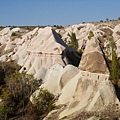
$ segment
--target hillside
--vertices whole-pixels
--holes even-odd
[[[60,119],[61,120],[74,120],[78,119],[93,120],[109,119],[112,120],[120,118],[120,101],[119,103],[120,95],[120,55],[120,21],[111,21],[107,22],[100,22],[82,23],[64,27],[60,27],[56,26],[52,27],[49,26],[41,28],[42,27],[31,27],[27,26],[27,28],[23,27],[17,27],[13,28],[9,27],[2,28],[0,31],[0,59],[1,63],[11,63],[16,62],[20,67],[19,71],[21,76],[16,79],[16,85],[19,78],[18,83],[21,84],[19,80],[23,80],[22,74],[26,73],[25,77],[24,80],[28,80],[29,76],[27,77],[26,75],[33,75],[37,82],[37,89],[32,89],[28,97],[29,97],[30,101],[27,99],[32,105],[36,104],[36,99],[41,100],[43,96],[39,97],[41,89],[47,90],[55,96],[54,103],[55,101],[55,106],[53,111],[46,110],[47,113],[41,113],[42,117],[46,120]],[[0,70],[1,76],[0,82],[1,84],[0,90],[7,88],[7,83],[10,80],[7,78],[8,81],[2,80],[5,78],[1,75],[5,74],[6,68],[1,64]],[[2,100],[3,93],[1,91],[0,96],[0,106],[4,103]],[[7,74],[12,82],[12,73]],[[16,75],[16,70],[12,72]],[[33,120],[37,120],[39,118],[33,118]],[[29,104],[27,107],[26,109],[29,109]],[[14,120],[20,120],[17,118]],[[37,115],[39,116],[40,114],[35,114]],[[27,86],[27,82],[25,85]]]

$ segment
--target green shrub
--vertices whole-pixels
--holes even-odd
[[[105,33],[103,36],[103,38],[106,38],[107,37]]]
[[[108,39],[110,40],[110,45],[112,49],[112,58],[111,71],[111,78],[113,82],[113,84],[118,85],[118,81],[120,77],[120,73],[119,68],[120,68],[120,64],[115,51],[116,50],[116,46],[114,41],[113,38]]]
[[[118,17],[118,20],[120,20],[120,17]]]
[[[120,31],[115,32],[119,35],[120,35]]]
[[[106,19],[107,23],[109,20],[107,17]]]
[[[72,32],[71,34],[67,34],[69,35],[71,40],[70,45],[70,47],[76,50],[78,50],[78,46],[79,48],[78,43],[78,39],[76,37],[75,33]]]
[[[79,56],[82,56],[83,52],[80,48],[78,51]]]
[[[82,24],[85,24],[87,22],[82,22]]]
[[[11,36],[17,36],[16,32],[12,32]]]
[[[92,30],[90,30],[88,38],[90,40],[93,36],[94,38],[94,34]]]
[[[0,74],[3,74],[4,72],[4,76],[2,79],[4,80],[4,84],[2,85],[0,85],[0,97],[2,100],[2,102],[0,104],[0,120],[5,120],[17,118],[18,119],[28,120],[29,119],[36,120],[44,117],[41,117],[45,115],[54,108],[54,95],[50,94],[47,90],[41,90],[39,97],[41,101],[37,101],[36,105],[32,105],[29,99],[30,97],[33,93],[39,87],[37,82],[32,75],[29,75],[23,72],[24,73],[20,73],[18,72],[19,70],[15,63],[10,64],[6,63],[1,63],[0,66],[0,70],[1,70]]]
[[[14,62],[12,61],[8,62],[0,62],[0,84],[1,82],[0,86],[4,84],[5,82],[5,77],[9,77],[8,78],[14,73],[17,71],[19,71],[20,68],[21,67]]]
[[[10,114],[12,114],[12,116],[16,116],[19,112],[23,113],[25,112],[25,108],[29,102],[29,98],[30,96],[36,89],[38,87],[36,81],[33,77],[32,75],[27,75],[26,73],[22,73],[16,72],[17,73],[13,73],[11,76],[7,77],[6,75],[5,82],[6,82],[5,86],[2,90],[1,96],[0,97],[1,97],[3,102],[2,106],[3,108],[1,112],[3,114],[0,117],[2,116],[6,116],[6,114],[9,118]]]
[[[40,114],[46,113],[47,111],[47,113],[51,111],[55,106],[54,102],[55,104],[55,99],[54,98],[56,97],[47,90],[43,90],[45,89],[41,88],[38,96],[37,97],[36,99],[35,97],[35,105],[37,108]]]
[[[58,28],[56,29],[60,29],[65,28],[61,25],[56,25],[52,26]]]
[[[103,20],[100,20],[100,22],[103,22]]]

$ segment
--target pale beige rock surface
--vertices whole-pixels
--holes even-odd
[[[47,71],[48,70],[43,67],[41,67],[36,73],[34,76],[37,80],[43,80],[45,77]]]
[[[1,46],[5,45],[4,51],[12,50],[11,51],[12,55],[8,53],[2,56],[0,56],[0,60],[5,61],[6,59],[9,60],[13,60],[17,61],[18,64],[22,66],[20,72],[24,71],[26,68],[27,73],[30,74],[37,75],[37,78],[39,78],[38,74],[37,73],[41,67],[45,67],[43,68],[47,69],[54,65],[58,63],[62,65],[62,66],[66,66],[68,64],[72,64],[71,58],[76,56],[76,60],[79,61],[79,57],[74,50],[70,49],[63,41],[60,37],[52,28],[53,27],[38,28],[38,27],[33,30],[29,32],[24,34],[20,37],[15,36],[15,38],[13,39],[11,38],[11,34],[14,32],[22,30],[19,28],[14,28],[11,30],[10,28],[6,28],[1,31],[0,42],[3,45]],[[70,57],[70,59],[68,58]]]
[[[91,79],[87,79],[87,81],[85,78],[81,77],[78,82],[77,86],[76,87],[76,91],[74,95],[73,100],[72,98],[67,108],[60,114],[60,118],[64,117],[65,116],[69,116],[69,115],[81,110],[84,111],[88,112],[91,111],[101,111],[105,109],[105,106],[107,106],[111,104],[118,104],[120,106],[119,102],[116,96],[114,88],[111,82],[111,81],[106,80],[100,81]]]
[[[76,75],[80,72],[79,71],[78,68],[71,65],[67,65],[64,69],[60,64],[57,64],[51,67],[51,68],[47,70],[44,79],[43,77],[43,81],[44,83],[39,87],[42,88],[49,90],[52,94],[57,95],[59,95],[63,92],[61,91],[64,87],[69,81],[70,80]],[[38,95],[39,90],[38,90],[34,92],[33,96],[31,96],[31,101],[34,101],[33,98],[34,100],[34,96],[37,97],[36,95]]]
[[[52,93],[56,95],[60,94],[61,92],[61,91],[70,79],[74,77],[79,71],[77,68],[71,65],[67,65],[66,67],[58,70],[52,69],[48,69],[45,77],[43,80],[43,81],[47,81],[39,87],[43,88],[42,87],[45,89],[47,89]]]
[[[109,74],[108,68],[104,58],[103,54],[99,45],[99,41],[95,38],[90,39],[92,40],[87,41],[87,43],[84,51],[82,55],[82,58],[79,65],[79,69],[84,70],[82,71],[87,71],[95,73],[102,73]]]
[[[89,39],[88,40],[89,32],[92,31],[93,33],[95,38],[99,36],[103,36],[102,35],[104,32],[99,29],[99,26],[96,25],[96,27],[94,24],[90,23],[87,23],[83,24],[78,24],[66,27],[65,29],[60,29],[62,30],[56,31],[61,34],[62,34],[62,38],[66,43],[70,45],[71,40],[69,34],[71,35],[71,33],[75,33],[76,37],[78,41],[78,49],[83,49],[81,48],[85,47],[86,43]]]
[[[109,75],[107,74],[93,73],[85,71],[81,71],[81,69],[78,74],[68,81],[68,82],[64,87],[61,92],[60,96],[56,104],[59,105],[63,105],[65,106],[62,111],[59,111],[59,109],[55,110],[57,111],[55,114],[57,113],[59,117],[59,119],[71,119],[75,120],[79,118],[83,117],[82,114],[85,115],[89,114],[92,117],[87,117],[91,120],[98,119],[98,120],[100,119],[100,115],[105,114],[109,117],[110,113],[111,114],[115,115],[118,110],[118,109],[120,106],[120,104],[118,98],[116,97],[116,93],[114,87],[112,83],[109,79]],[[53,115],[48,115],[46,118],[52,117]],[[95,116],[98,115],[99,115],[99,117]],[[53,113],[54,114],[54,110]],[[119,114],[118,112],[117,114]],[[48,120],[47,118],[46,120]],[[107,110],[109,111],[106,111]]]
[[[21,70],[22,71],[25,67],[28,74],[36,74],[38,70],[42,67],[44,67],[46,69],[50,68],[53,65],[58,63],[62,65],[63,66],[68,65],[66,64],[71,63],[69,59],[68,57],[67,59],[66,51],[68,52],[72,52],[68,47],[62,40],[56,32],[50,27],[47,27],[43,29],[38,29],[34,30],[32,34],[32,38],[29,39],[24,42],[21,47],[19,47],[18,51],[16,53],[13,57],[14,59],[18,59],[18,63],[22,65],[23,66]]]

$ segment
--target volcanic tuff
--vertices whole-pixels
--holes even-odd
[[[120,23],[106,22],[107,23],[92,23],[78,24],[70,26],[65,27],[61,29],[53,30],[51,27],[39,28],[38,27],[33,30],[29,32],[25,31],[20,28],[13,29],[9,28],[6,28],[0,31],[0,49],[5,49],[1,53],[0,60],[5,61],[14,60],[22,66],[21,71],[25,70],[28,73],[32,73],[38,80],[42,80],[43,84],[39,87],[42,88],[47,89],[52,93],[57,96],[56,105],[61,107],[52,111],[46,116],[45,120],[62,119],[74,120],[87,116],[83,119],[88,119],[92,120],[101,119],[102,115],[106,114],[108,118],[112,115],[120,116],[119,110],[120,108],[120,104],[115,91],[114,87],[112,83],[109,79],[109,75],[110,73],[105,59],[105,55],[109,59],[111,59],[111,48],[109,39],[112,37],[116,44],[116,51],[118,59],[120,55],[119,45],[120,47]],[[82,49],[83,53],[79,63],[79,57],[76,51],[68,47],[71,41],[70,36],[71,33],[75,33],[79,45],[78,50]],[[39,92],[39,89],[33,93],[30,98],[31,101],[34,105],[34,98],[38,96]],[[19,32],[22,36],[12,36],[12,32]],[[89,37],[92,30],[93,35],[90,39]],[[62,35],[62,40],[57,33],[57,32]],[[72,66],[76,64],[76,67]]]
[[[85,49],[83,53],[82,58],[79,65],[79,69],[86,71],[97,73],[102,73],[106,74],[104,73],[109,73],[109,71],[106,63],[104,57],[103,53],[99,45],[100,44],[98,39],[96,38],[92,38],[92,39],[87,41]]]
[[[76,58],[77,62],[79,61],[79,57],[74,50],[70,49],[61,39],[57,33],[50,27],[47,27],[43,29],[41,28],[35,28],[34,30],[27,33],[20,37],[15,38],[14,40],[10,38],[12,32],[11,32],[9,28],[8,27],[9,31],[5,29],[7,29],[8,28],[3,29],[2,34],[5,30],[5,36],[2,35],[0,40],[3,46],[4,44],[5,46],[4,50],[13,49],[13,51],[12,51],[8,54],[3,55],[0,59],[3,60],[7,59],[8,57],[8,61],[10,59],[17,61],[17,63],[23,66],[21,70],[22,72],[25,68],[28,74],[36,74],[39,70],[41,67],[48,68],[57,63],[62,64],[60,65],[64,66],[68,64],[72,64],[70,58],[69,60],[69,55],[67,58],[67,54],[70,54],[71,56]],[[5,42],[6,41],[8,42]]]

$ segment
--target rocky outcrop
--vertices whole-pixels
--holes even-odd
[[[44,83],[39,87],[42,88],[46,89],[48,90],[55,95],[57,95],[61,94],[62,89],[64,88],[71,78],[72,78],[77,74],[79,73],[79,70],[77,69],[78,68],[71,65],[67,65],[64,69],[60,64],[57,64],[51,67],[51,68],[47,70],[44,77],[43,76],[43,81]],[[31,95],[31,101],[35,101],[32,99],[34,99],[34,95],[35,97],[39,92],[39,90],[37,90],[33,95],[32,97]]]
[[[69,58],[67,57],[66,52],[72,52],[68,47],[61,39],[58,34],[54,31],[53,31],[51,27],[47,27],[43,29],[39,29],[36,36],[32,38],[28,46],[26,51],[27,51],[25,58],[23,58],[23,64],[24,62],[23,68],[27,68],[26,69],[30,75],[30,73],[34,74],[42,67],[43,67],[47,69],[51,67],[53,65],[58,63],[62,65],[63,66],[68,65],[66,64],[71,64],[71,62]]]
[[[53,111],[44,119],[49,120],[50,120],[57,114],[56,118],[53,119],[62,119],[60,120],[66,119],[70,119],[75,120],[81,118],[82,120],[82,118],[86,119],[86,120],[90,118],[91,120],[95,119],[99,119],[103,118],[104,120],[107,116],[107,118],[111,115],[114,117],[119,117],[120,113],[119,111],[120,107],[120,104],[118,99],[116,96],[115,90],[114,87],[109,79],[109,75],[105,74],[91,73],[92,72],[81,71],[81,69],[77,75],[76,75],[71,79],[68,82],[64,87],[61,92],[60,96],[56,104],[59,105],[63,105],[65,106],[60,109],[58,109]],[[104,117],[103,115],[104,113]]]
[[[110,118],[114,117],[119,118],[120,114],[120,104],[118,98],[116,97],[116,93],[114,87],[109,79],[109,72],[104,56],[103,52],[105,52],[107,47],[109,48],[109,38],[113,37],[117,45],[117,54],[119,58],[119,35],[120,27],[119,25],[114,28],[104,24],[97,25],[89,23],[85,23],[87,24],[82,24],[70,26],[58,31],[62,33],[62,39],[59,36],[51,27],[41,28],[35,28],[34,30],[23,35],[19,38],[16,38],[13,40],[10,39],[11,34],[11,30],[8,28],[0,32],[0,40],[2,45],[6,45],[4,50],[14,49],[13,51],[7,54],[0,57],[1,60],[5,60],[6,56],[11,58],[13,60],[17,61],[22,67],[21,71],[25,70],[30,74],[35,74],[33,76],[44,83],[39,88],[47,89],[56,96],[56,104],[58,108],[52,111],[46,116],[45,120],[69,119],[75,120],[81,118],[91,120],[103,119]],[[79,49],[84,48],[82,58],[78,67],[78,68],[70,64],[74,64],[79,62],[79,58],[74,50],[70,49],[62,40],[66,41],[69,45],[70,39],[68,34],[73,32],[75,33],[78,40],[79,45]],[[39,89],[31,95],[30,99],[33,104],[35,99],[39,94]],[[94,35],[90,40],[88,37],[91,30]],[[102,43],[102,47],[99,45]]]
[[[109,73],[105,60],[104,56],[99,45],[99,41],[97,39],[93,38],[91,40],[87,41],[87,42],[79,67],[79,69],[73,68],[70,65],[68,70],[72,68],[75,73],[74,75],[70,74],[72,73],[71,71],[69,75],[68,72],[63,72],[66,74],[59,75],[61,74],[57,74],[55,81],[47,76],[46,80],[48,80],[41,86],[45,89],[47,89],[51,92],[56,95],[58,94],[59,96],[57,102],[56,100],[56,105],[61,106],[59,105],[63,105],[65,106],[60,109],[58,109],[51,112],[45,119],[48,120],[54,116],[54,119],[70,119],[75,120],[79,118],[84,118],[93,120],[94,119],[99,119],[107,117],[109,117],[111,113],[114,117],[115,116],[119,117],[120,113],[118,111],[120,104],[115,91],[114,87],[109,79]],[[37,90],[31,97],[31,101],[34,102],[33,98],[37,96],[39,94],[39,90]],[[62,73],[62,71],[65,71],[65,67],[61,72]],[[54,84],[50,85],[50,83],[51,82]],[[64,75],[64,79],[61,77]],[[53,115],[57,114],[56,117]],[[69,77],[67,81],[67,79],[68,75]],[[107,110],[109,111],[107,113],[106,109]],[[105,114],[105,116],[101,115]],[[67,65],[66,68],[68,67]],[[53,76],[55,75],[50,75]]]
[[[94,73],[100,73],[109,74],[108,68],[106,63],[105,60],[104,56],[99,45],[99,41],[95,38],[90,39],[92,40],[87,41],[86,47],[83,53],[82,58],[79,65],[79,69],[86,71],[88,71]]]
[[[61,34],[62,34],[62,39],[68,44],[70,44],[71,40],[69,34],[74,33],[75,33],[76,37],[78,41],[78,47],[79,45],[78,49],[82,49],[86,46],[86,42],[90,39],[88,37],[91,30],[93,32],[94,36],[94,37],[98,38],[96,37],[102,36],[103,33],[104,32],[99,29],[99,26],[96,25],[96,27],[94,24],[88,23],[84,23],[86,24],[78,24],[67,27],[66,28],[59,31],[56,31]]]
[[[118,104],[118,100],[115,94],[115,91],[111,82],[112,81],[108,81],[108,76],[107,76],[103,74],[100,75],[96,73],[92,74],[91,72],[87,77],[82,75],[82,71],[74,77],[65,87],[64,89],[67,89],[64,91],[66,92],[62,94],[58,101],[61,103],[65,102],[65,103],[69,102],[68,107],[61,113],[60,114],[60,118],[65,117],[63,116],[68,116],[78,111],[88,111],[86,112],[100,110],[104,109],[103,105],[104,106],[106,106],[117,101]],[[70,101],[65,99],[65,93],[69,92],[72,93],[70,99],[71,97]],[[75,83],[74,85],[76,86],[72,86],[71,92],[70,89],[68,91],[68,87],[70,87],[75,80],[76,85]],[[95,79],[95,76],[99,76],[100,77]],[[102,78],[101,81],[99,78]],[[108,93],[106,92],[108,89]]]
[[[5,58],[8,60],[12,59],[13,60],[17,61],[18,64],[22,66],[22,68],[20,71],[26,70],[28,74],[33,74],[35,75],[39,70],[42,67],[46,69],[50,68],[53,65],[58,63],[62,65],[62,66],[66,66],[68,64],[74,64],[78,65],[79,63],[79,56],[76,54],[77,52],[71,49],[67,46],[56,32],[50,27],[45,27],[47,28],[35,28],[34,30],[27,33],[20,37],[21,38],[17,37],[15,39],[11,40],[10,38],[11,34],[10,35],[3,39],[10,39],[5,43],[4,42],[1,44],[5,44],[5,49],[5,50],[12,49],[11,53],[7,53],[6,56],[1,56],[0,58],[1,60],[5,60]],[[18,30],[17,28],[16,29],[12,29],[12,30],[8,32],[12,33],[14,31]],[[73,57],[76,59],[75,62],[70,58],[74,58]],[[2,38],[1,41],[3,41]],[[37,77],[38,79],[38,74]]]
[[[66,28],[59,30],[61,29],[55,30],[60,34],[61,34],[63,40],[69,45],[70,45],[71,41],[69,34],[74,33],[75,33],[76,37],[78,41],[78,50],[83,49],[83,51],[86,46],[86,44],[89,39],[90,30],[91,31],[92,31],[94,35],[93,38],[98,38],[98,39],[100,42],[102,49],[107,57],[111,60],[111,56],[110,45],[109,39],[113,37],[113,38],[115,42],[117,47],[116,52],[118,57],[120,57],[119,52],[120,51],[119,48],[120,48],[119,46],[120,42],[119,44],[120,35],[119,30],[120,32],[120,26],[119,28],[120,21],[110,21],[112,22],[96,23],[91,23],[77,24],[70,26],[64,27]]]

